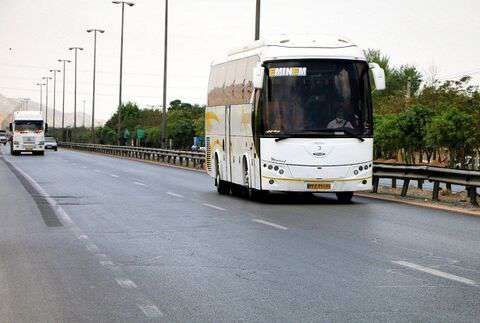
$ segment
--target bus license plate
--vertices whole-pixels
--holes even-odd
[[[25,148],[25,150],[29,150],[27,151],[33,150],[33,146],[29,145],[26,145]]]
[[[317,183],[313,184],[307,184],[307,189],[314,190],[330,190],[331,188],[331,184],[329,183]]]

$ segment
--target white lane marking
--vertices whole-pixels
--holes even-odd
[[[98,173],[101,173],[101,171],[97,169],[93,170]]]
[[[168,195],[180,198],[184,198],[184,196],[176,193],[170,192],[165,193],[168,194]]]
[[[83,169],[87,169],[89,167],[85,166],[80,167]]]
[[[140,182],[135,181],[133,182],[135,185],[142,186],[148,186],[145,184]]]
[[[391,261],[394,263],[398,265],[413,269],[433,275],[439,277],[455,281],[465,284],[473,286],[477,286],[477,283],[475,281],[462,277],[448,273],[435,269],[404,261]]]
[[[119,178],[119,176],[114,174],[109,175],[114,178]]]
[[[206,203],[203,203],[203,205],[211,208],[223,211],[226,211],[226,209],[210,204]]]
[[[118,285],[119,285],[123,288],[131,289],[136,288],[137,288],[137,286],[133,281],[129,279],[124,279],[119,278],[115,279]]]
[[[80,240],[88,240],[89,239],[87,235],[83,234],[82,234],[77,238]]]
[[[110,267],[114,266],[114,263],[112,261],[108,260],[103,260],[99,262],[101,263],[100,264],[103,266]]]
[[[259,219],[254,219],[251,221],[258,223],[259,223],[273,227],[279,229],[284,230],[288,230],[288,228],[281,225],[276,224],[271,222]]]
[[[137,304],[137,305],[147,318],[155,318],[163,316],[163,314],[158,308],[158,307],[153,304],[149,303],[146,303],[142,304]]]
[[[99,248],[93,243],[89,241],[87,241],[85,245],[86,245],[87,250],[93,253],[97,253],[99,250]]]

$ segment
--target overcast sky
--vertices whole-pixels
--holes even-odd
[[[476,0],[322,0],[262,0],[262,36],[274,35],[282,33],[307,34],[329,33],[348,37],[363,48],[377,48],[389,55],[394,64],[414,64],[425,74],[435,65],[441,78],[474,72],[477,85],[480,79],[480,1]],[[93,35],[85,33],[87,28],[104,28],[106,34],[99,35],[97,51],[97,116],[107,120],[116,107],[118,100],[118,82],[121,8],[107,0],[0,0],[0,93],[10,97],[28,97],[39,101],[39,91],[35,84],[53,68],[59,68],[58,58],[72,59],[74,54],[66,49],[71,46],[82,46],[86,49],[79,54],[78,105],[80,110],[85,99],[87,111],[91,108],[93,49]],[[168,100],[178,99],[194,103],[205,104],[210,62],[230,49],[239,47],[253,40],[255,0],[170,0],[169,69]],[[164,0],[135,0],[136,6],[126,8],[124,67],[124,101],[135,101],[143,107],[162,103]],[[73,111],[73,63],[67,68],[66,110]]]

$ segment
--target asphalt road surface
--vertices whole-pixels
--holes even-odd
[[[407,322],[478,322],[480,315],[480,218],[356,197],[351,205],[341,205],[330,195],[301,196],[273,194],[262,204],[237,197],[217,195],[210,178],[204,173],[72,151],[47,152],[45,156],[10,156],[5,148],[0,160],[0,322],[199,322],[246,321],[269,322]]]

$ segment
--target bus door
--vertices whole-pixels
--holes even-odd
[[[225,151],[226,173],[225,180],[229,182],[232,182],[232,153],[231,130],[231,105],[226,105],[225,108]]]

